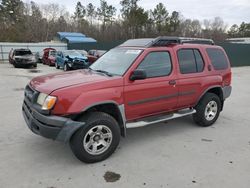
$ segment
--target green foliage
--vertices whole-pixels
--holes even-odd
[[[99,18],[102,22],[103,26],[103,30],[105,29],[106,23],[109,23],[113,21],[114,16],[116,12],[116,8],[111,5],[108,5],[106,1],[104,0],[100,0],[100,8],[97,8],[97,14]]]
[[[0,0],[0,41],[31,42],[49,41],[53,39],[57,32],[61,31],[76,32],[81,32],[94,38],[100,41],[117,41],[132,38],[155,37],[161,35],[171,35],[191,37],[200,37],[211,38],[217,41],[223,41],[227,36],[226,31],[226,26],[221,18],[217,17],[211,20],[206,20],[202,22],[198,20],[184,19],[178,11],[169,12],[163,2],[159,3],[150,10],[146,10],[137,4],[141,0],[120,0],[121,9],[119,15],[116,14],[116,8],[108,4],[106,0],[100,0],[100,4],[97,8],[91,3],[84,5],[79,0],[76,5],[74,13],[72,15],[63,7],[58,4],[48,3],[50,4],[37,4],[33,1],[29,2],[18,0]],[[228,37],[250,37],[250,23],[243,22],[239,25],[233,25],[228,32]]]
[[[159,3],[159,5],[158,3],[152,12],[153,20],[156,25],[158,33],[161,34],[162,29],[163,31],[164,26],[166,27],[168,23],[169,19],[168,14],[169,16],[169,14],[166,8],[163,3]]]
[[[127,34],[126,38],[136,38],[143,34],[144,33],[143,30],[146,25],[148,22],[148,12],[146,12],[143,8],[138,6],[138,4],[137,4],[139,0],[123,0],[119,3],[122,5],[121,13],[124,20],[123,23],[125,28],[127,32]]]
[[[180,16],[179,12],[175,11],[173,11],[171,16],[170,19],[170,28],[171,32],[174,32],[172,33],[176,32],[180,24]]]
[[[76,6],[75,9],[74,15],[74,19],[79,20],[77,21],[84,19],[84,18],[86,14],[86,10],[84,6],[82,5],[80,1],[78,1]]]

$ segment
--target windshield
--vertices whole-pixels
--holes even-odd
[[[99,50],[98,52],[101,57],[104,53],[105,53],[107,52],[103,50]]]
[[[17,51],[16,50],[15,55],[18,56],[31,55],[32,54],[31,51],[27,50],[19,50],[21,51]]]
[[[51,56],[55,57],[56,55],[56,51],[50,51],[50,56]]]
[[[122,76],[127,70],[134,61],[139,55],[142,51],[142,50],[127,49],[121,48],[117,48],[109,51],[102,56],[93,64],[89,67],[93,70],[99,70],[103,71],[116,75]]]
[[[82,55],[85,56],[89,55],[88,54],[85,50],[80,50],[82,51],[76,51],[78,52]]]
[[[75,51],[64,51],[63,54],[64,52],[64,56],[82,56],[79,52]]]

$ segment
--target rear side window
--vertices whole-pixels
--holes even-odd
[[[215,70],[224,70],[228,68],[228,62],[226,57],[224,53],[221,49],[209,48],[207,49],[206,50],[208,55],[213,66]]]
[[[147,78],[151,78],[155,77],[166,76],[170,74],[172,69],[172,65],[170,55],[168,52],[150,52],[140,64],[137,69],[140,69],[145,70],[146,74],[147,74]]]
[[[182,49],[178,51],[178,58],[180,70],[181,73],[184,74],[195,73],[202,72],[204,68],[204,62],[200,53],[199,50],[195,49]]]

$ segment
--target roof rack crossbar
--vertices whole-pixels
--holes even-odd
[[[168,37],[162,36],[164,37],[158,37],[149,44],[146,46],[149,47],[162,46],[166,46],[170,44],[182,44],[186,43],[199,44],[203,44],[214,45],[214,41],[210,39],[197,38],[193,38],[177,37]]]
[[[150,38],[132,39],[128,40],[119,46],[128,46],[147,47],[160,47],[167,46],[173,44],[182,44],[186,43],[199,44],[214,45],[214,41],[210,39],[198,38],[191,38],[181,37],[163,36],[159,36],[161,37],[154,38]]]

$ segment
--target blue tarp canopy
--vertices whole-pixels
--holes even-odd
[[[85,37],[87,36],[81,33],[69,32],[58,32],[57,34],[59,39],[63,41],[66,41],[68,43],[89,43],[98,42],[94,39],[89,37]]]
[[[88,43],[97,42],[95,39],[87,37],[66,37],[62,40],[65,40],[69,43]]]

